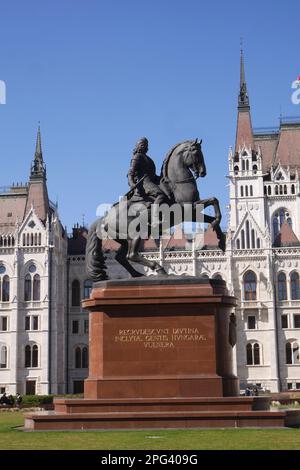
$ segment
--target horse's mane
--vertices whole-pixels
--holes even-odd
[[[175,150],[180,146],[186,144],[190,144],[194,141],[188,140],[179,143],[172,147],[170,151],[167,153],[162,165],[161,172],[161,177],[163,178],[167,178],[168,168],[169,161]]]

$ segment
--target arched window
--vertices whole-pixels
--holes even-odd
[[[258,169],[257,165],[255,165],[257,164],[253,165],[253,173],[256,174]]]
[[[260,240],[261,239],[257,238],[256,243],[258,249],[260,249]]]
[[[287,185],[284,185],[284,193],[286,196],[287,192]]]
[[[245,160],[242,160],[242,171],[245,171]]]
[[[25,348],[25,368],[34,368],[38,367],[39,361],[39,350],[38,345],[34,344],[35,345],[26,345]]]
[[[239,167],[237,166],[238,165],[234,166],[234,174],[237,175],[239,171]]]
[[[298,364],[300,363],[299,356],[299,345],[297,341],[291,341],[293,340],[286,342],[286,364]]]
[[[25,368],[27,367],[31,367],[31,347],[32,346],[28,345],[26,346],[25,347]]]
[[[261,363],[261,354],[260,347],[259,343],[248,343],[246,347],[246,353],[247,361],[247,365],[260,365]]]
[[[253,187],[254,186],[250,185],[250,196],[253,196]]]
[[[275,188],[275,195],[278,195],[279,191],[278,190],[278,185],[276,185]]]
[[[41,244],[41,233],[39,233],[38,238],[38,243],[40,247]]]
[[[88,349],[86,346],[82,348],[82,368],[88,368]]]
[[[284,194],[283,193],[283,186],[281,185],[280,184],[279,189],[280,195]]]
[[[271,186],[268,186],[268,195],[271,195]]]
[[[285,273],[281,272],[278,276],[278,300],[283,301],[283,300],[287,300],[287,290],[286,277]]]
[[[78,280],[74,280],[72,283],[72,306],[80,306],[80,284]]]
[[[33,345],[32,350],[32,367],[38,367],[38,347],[37,345]]]
[[[40,299],[40,276],[37,274],[35,274],[33,278],[33,301],[39,301]]]
[[[294,196],[295,192],[295,186],[293,183],[291,186],[291,194],[293,194]]]
[[[31,280],[31,276],[28,272],[28,274],[26,274],[25,279],[24,298],[25,301],[30,301],[31,299],[31,284],[32,286]]]
[[[294,300],[300,299],[299,276],[300,275],[296,272],[293,272],[290,277],[291,293],[291,299]]]
[[[258,343],[255,343],[253,346],[253,353],[254,365],[259,365],[260,363],[260,348]]]
[[[252,271],[248,271],[244,276],[243,282],[244,284],[244,300],[247,301],[256,300],[257,279],[255,273]]]
[[[240,241],[238,238],[236,242],[237,247],[238,251],[240,248]]]
[[[240,189],[241,195],[242,198],[244,196],[244,192],[243,187],[242,185]]]
[[[252,344],[250,343],[248,343],[246,347],[247,364],[247,365],[251,365],[253,364],[252,349]]]
[[[245,189],[245,196],[248,197],[248,187],[246,184]]]
[[[90,297],[90,295],[92,288],[92,281],[88,279],[84,281],[84,298],[86,299]]]
[[[246,169],[248,172],[249,168],[249,160],[246,160]]]
[[[5,302],[9,302],[10,294],[10,280],[8,275],[5,275],[2,279],[2,301]]]
[[[0,345],[0,367],[1,369],[6,368],[8,367],[7,360],[7,347],[4,345]]]
[[[76,347],[75,352],[75,368],[81,368],[82,366],[82,360],[81,349],[78,345],[78,347]]]

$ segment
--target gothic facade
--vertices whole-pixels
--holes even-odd
[[[300,363],[299,356],[300,332],[300,122],[282,119],[278,129],[254,131],[252,126],[250,105],[245,77],[243,53],[241,55],[241,66],[236,139],[235,146],[229,150],[228,165],[229,191],[229,216],[227,232],[227,248],[225,254],[218,249],[216,235],[210,227],[205,231],[203,248],[199,251],[192,236],[186,235],[178,226],[170,239],[155,243],[152,239],[144,243],[144,256],[160,261],[169,273],[197,275],[221,278],[226,281],[229,292],[238,298],[236,311],[238,335],[235,350],[236,371],[242,384],[259,384],[272,392],[300,388]],[[77,226],[68,237],[59,219],[57,208],[48,198],[45,167],[43,159],[39,129],[34,159],[28,185],[14,186],[0,193],[0,391],[11,393],[81,393],[88,370],[88,313],[81,308],[81,299],[89,296],[91,284],[85,273],[84,258],[87,229]],[[103,245],[110,276],[119,278],[126,277],[127,273],[114,259],[116,244],[107,240]]]

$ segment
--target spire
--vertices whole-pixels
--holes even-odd
[[[237,128],[236,139],[235,152],[238,152],[241,147],[245,146],[253,149],[253,135],[251,119],[249,99],[247,91],[246,79],[245,78],[244,55],[242,46],[241,44],[240,61],[240,88],[238,100],[238,111]]]
[[[39,124],[38,129],[36,142],[35,159],[40,158],[41,158],[42,161],[42,154],[41,141],[41,137],[40,126]]]
[[[49,203],[47,187],[46,182],[46,168],[44,163],[42,154],[41,137],[40,126],[38,126],[34,159],[32,162],[30,176],[28,192],[25,214],[26,214],[30,211],[31,207],[33,207],[37,216],[46,224],[47,216],[49,213]]]
[[[244,57],[242,45],[241,43],[240,62],[240,89],[238,101],[239,108],[245,108],[245,107],[249,108],[249,99],[247,91],[247,86],[245,76]]]
[[[39,178],[46,179],[46,168],[43,159],[41,141],[41,137],[40,124],[38,127],[36,142],[36,146],[35,150],[34,159],[31,166],[31,170],[30,179],[34,179]]]

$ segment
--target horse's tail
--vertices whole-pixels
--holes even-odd
[[[102,249],[102,241],[97,235],[97,226],[100,221],[95,221],[91,226],[88,232],[86,247],[86,271],[90,279],[94,282],[101,281],[109,278],[108,277],[106,271],[105,258]]]

